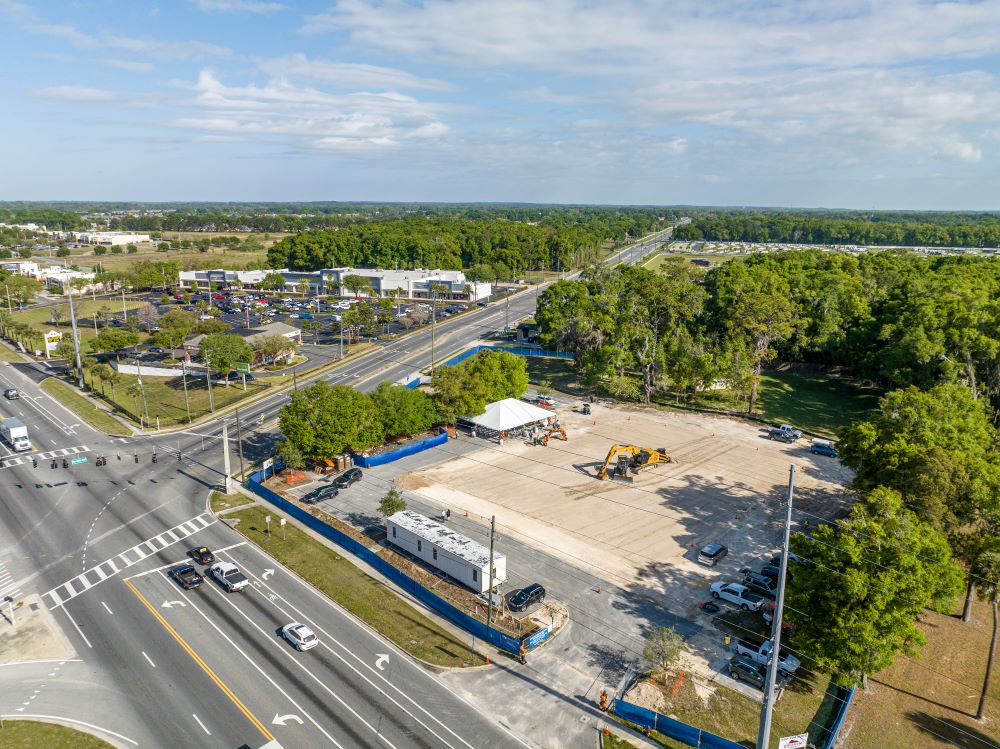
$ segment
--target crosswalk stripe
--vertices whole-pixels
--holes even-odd
[[[156,553],[206,528],[214,523],[215,519],[206,513],[185,521],[89,569],[42,595],[42,597],[51,600],[51,608],[56,608],[63,605],[77,596]],[[0,574],[4,573],[0,563]],[[150,549],[149,554],[143,549]],[[93,580],[89,575],[98,579]]]

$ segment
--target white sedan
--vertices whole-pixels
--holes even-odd
[[[318,638],[309,627],[301,623],[293,622],[282,627],[280,631],[283,638],[285,639],[299,651],[304,651],[312,648],[319,644]]]

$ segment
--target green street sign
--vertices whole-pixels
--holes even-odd
[[[87,457],[80,456],[82,457],[75,457],[71,460],[71,464],[75,464],[73,465],[84,463],[88,461]]]
[[[249,374],[250,372],[250,363],[236,363],[236,371]]]

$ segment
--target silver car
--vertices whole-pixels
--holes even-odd
[[[283,638],[299,651],[304,651],[312,648],[319,644],[318,638],[309,627],[301,623],[293,622],[282,627],[280,631]]]

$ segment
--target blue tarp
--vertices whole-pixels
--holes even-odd
[[[246,485],[249,489],[312,530],[322,535],[362,560],[419,601],[477,638],[490,643],[502,650],[516,654],[521,644],[519,640],[484,624],[466,614],[402,572],[354,539],[286,500],[276,493],[262,485],[265,471],[259,471],[251,475]]]
[[[616,700],[614,704],[614,714],[644,728],[650,728],[687,745],[704,749],[745,749],[742,745],[664,715],[622,700]]]
[[[368,457],[352,454],[355,464],[368,468],[392,462],[442,444],[448,442],[448,433],[442,428],[436,436],[421,441],[392,451]]]

